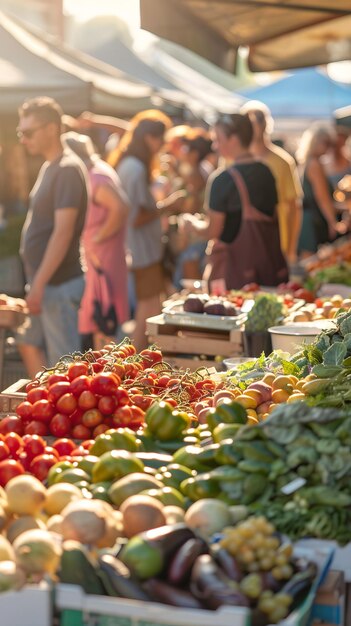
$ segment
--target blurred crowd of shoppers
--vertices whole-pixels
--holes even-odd
[[[27,301],[30,317],[18,337],[21,353],[31,376],[45,364],[53,365],[62,354],[80,349],[82,337],[88,337],[91,345],[98,349],[109,337],[115,337],[118,329],[131,316],[130,305],[134,308],[135,328],[133,338],[138,351],[145,346],[145,319],[160,313],[162,297],[182,286],[182,280],[204,278],[214,291],[241,287],[249,281],[272,287],[288,279],[289,265],[348,230],[348,222],[338,208],[333,195],[340,180],[351,172],[347,129],[312,126],[303,136],[296,158],[272,142],[273,122],[269,109],[259,102],[247,102],[239,113],[220,116],[211,129],[183,125],[175,126],[165,114],[157,110],[142,111],[129,121],[86,113],[75,119],[65,117],[56,102],[49,98],[38,98],[24,103],[19,112],[18,137],[30,155],[39,155],[45,160],[31,193],[28,213],[22,236],[21,250],[27,281]],[[110,134],[101,158],[91,138],[100,127]],[[70,131],[62,134],[64,120]],[[131,299],[131,284],[135,294]]]

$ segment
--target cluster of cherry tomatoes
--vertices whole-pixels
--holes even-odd
[[[21,436],[18,432],[10,431],[0,435],[0,486],[4,487],[11,478],[27,472],[32,474],[41,481],[45,480],[51,467],[60,461],[71,460],[80,460],[83,456],[87,456],[93,441],[87,441],[79,446],[70,439],[66,438],[57,439],[51,444],[47,443],[41,436],[34,434],[28,434]],[[8,420],[4,429],[12,427],[20,429],[19,424]]]
[[[112,343],[99,351],[90,351],[77,359],[73,359],[67,367],[60,364],[51,371],[28,383],[26,399],[18,405],[16,410],[19,426],[16,431],[21,435],[51,435],[58,438],[67,437],[82,440],[94,438],[111,428],[126,427],[136,430],[143,425],[145,412],[153,402],[161,397],[174,406],[186,402],[189,408],[214,390],[216,385],[209,377],[205,378],[175,373],[155,366],[162,365],[162,352],[156,348],[145,349],[138,355],[133,344],[125,343],[119,346]]]

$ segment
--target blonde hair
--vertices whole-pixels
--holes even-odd
[[[306,163],[309,158],[313,154],[316,147],[320,141],[326,140],[331,143],[332,139],[332,129],[327,126],[322,126],[314,124],[304,132],[301,138],[299,146],[296,152],[296,158],[298,163],[302,164]]]

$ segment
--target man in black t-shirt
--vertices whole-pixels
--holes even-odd
[[[30,375],[35,374],[45,363],[43,353],[44,348],[50,366],[54,365],[61,356],[81,348],[77,325],[77,314],[84,287],[84,282],[79,251],[79,242],[84,223],[88,198],[85,166],[76,155],[63,149],[61,142],[61,126],[62,110],[52,98],[41,97],[26,101],[19,111],[18,137],[30,155],[42,155],[45,159],[30,195],[29,209],[22,233],[20,252],[23,260],[28,289],[26,298],[30,319],[19,338],[21,352]]]

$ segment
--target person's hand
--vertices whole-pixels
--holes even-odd
[[[94,114],[88,111],[83,111],[85,112],[81,113],[77,119],[77,122],[80,129],[90,129],[94,124]]]
[[[337,234],[337,223],[335,222],[329,222],[328,225],[328,235],[330,240],[334,240],[336,238]]]
[[[37,315],[41,313],[42,309],[42,303],[44,292],[44,288],[35,284],[34,281],[31,287],[25,298],[27,306],[29,313],[33,315]]]

